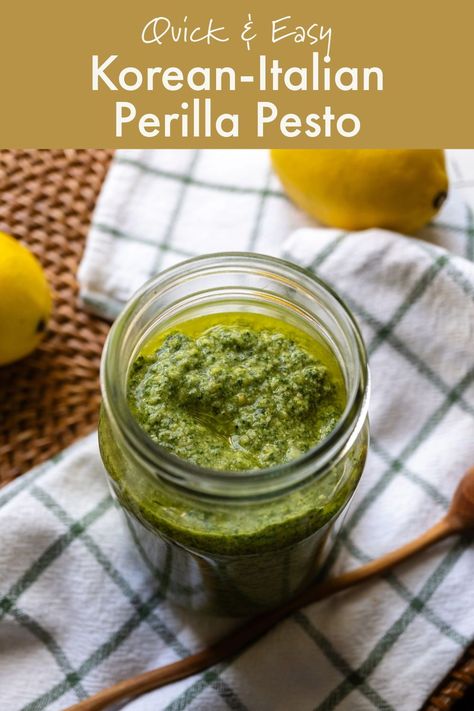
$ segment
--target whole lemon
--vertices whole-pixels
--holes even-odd
[[[44,334],[51,311],[51,293],[43,271],[37,259],[15,239],[8,235],[0,232],[0,365],[7,364],[24,357],[36,348]]]
[[[348,230],[360,230],[375,227],[384,228],[409,234],[415,233],[435,215],[447,197],[448,183],[443,150],[398,150],[394,149],[360,150],[345,149],[337,150],[316,149],[302,150],[281,149],[271,151],[273,165],[285,189],[294,202],[323,224]]]

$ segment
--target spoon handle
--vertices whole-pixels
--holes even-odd
[[[213,645],[183,659],[120,682],[69,708],[64,711],[98,711],[117,701],[136,696],[167,684],[196,674],[234,655],[263,635],[277,623],[293,612],[308,604],[322,599],[384,573],[396,565],[438,541],[457,531],[447,516],[417,538],[387,554],[358,568],[335,577],[319,584],[314,584],[277,609],[263,614],[244,624]]]
[[[357,568],[330,579],[318,585],[303,591],[303,595],[310,594],[308,602],[322,599],[334,593],[351,587],[386,572],[396,565],[408,559],[414,555],[456,532],[450,519],[446,516],[422,534],[405,544],[388,553]]]

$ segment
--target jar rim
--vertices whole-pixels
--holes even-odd
[[[102,353],[100,377],[103,405],[107,413],[112,415],[122,436],[142,462],[154,471],[159,466],[159,474],[180,488],[210,495],[221,487],[220,496],[238,497],[244,487],[252,487],[252,496],[288,488],[311,476],[323,475],[329,467],[351,447],[367,417],[370,382],[365,345],[358,324],[349,308],[333,288],[310,270],[280,258],[253,252],[216,252],[195,257],[182,261],[162,271],[148,280],[131,297],[111,327]],[[124,330],[150,299],[164,293],[180,278],[200,268],[237,267],[245,262],[248,266],[265,268],[270,276],[277,276],[284,271],[301,279],[303,283],[296,282],[301,289],[308,283],[315,286],[331,299],[334,305],[345,319],[355,346],[354,352],[357,357],[357,374],[343,413],[334,428],[325,438],[293,460],[262,469],[246,470],[219,470],[200,466],[177,456],[154,441],[140,426],[128,407],[126,391],[114,387],[114,362]]]

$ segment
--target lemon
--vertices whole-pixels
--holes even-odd
[[[285,189],[294,202],[323,224],[348,230],[360,230],[375,227],[384,228],[409,234],[415,233],[437,213],[447,196],[448,186],[443,150],[381,150],[354,150],[350,149],[332,150],[321,149],[299,150],[282,149],[271,151],[273,165]]]
[[[10,363],[24,357],[36,348],[44,334],[51,309],[51,296],[49,287],[42,269],[36,258],[16,240],[8,235],[0,232],[0,365]]]

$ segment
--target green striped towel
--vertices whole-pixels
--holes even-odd
[[[90,309],[107,317],[115,317],[122,305],[150,276],[176,262],[199,254],[227,250],[253,251],[279,256],[284,241],[293,230],[314,224],[288,200],[271,169],[268,152],[259,150],[124,150],[117,153],[98,202],[79,274],[82,297]],[[423,237],[469,259],[474,260],[474,151],[450,151],[451,195],[436,223],[423,230]]]
[[[452,194],[437,223],[426,230],[424,242],[379,230],[350,235],[306,226],[287,237],[289,231],[307,220],[288,204],[270,173],[265,152],[162,152],[122,151],[117,155],[99,202],[80,276],[84,300],[102,313],[112,314],[147,275],[190,253],[229,248],[276,252],[310,268],[334,285],[359,318],[369,352],[373,384],[371,415],[373,438],[367,467],[341,534],[330,551],[325,570],[332,573],[354,567],[417,535],[445,512],[458,479],[474,459],[474,273],[470,191],[474,181],[472,154],[456,152],[451,157]],[[223,633],[229,623],[170,609],[165,600],[167,580],[156,575],[144,551],[132,540],[107,492],[94,434],[0,492],[0,709],[61,709],[124,677],[185,656]],[[474,636],[474,553],[467,540],[451,539],[380,579],[298,612],[233,661],[127,703],[127,711],[248,709],[252,711],[393,709],[415,711],[461,655]]]

